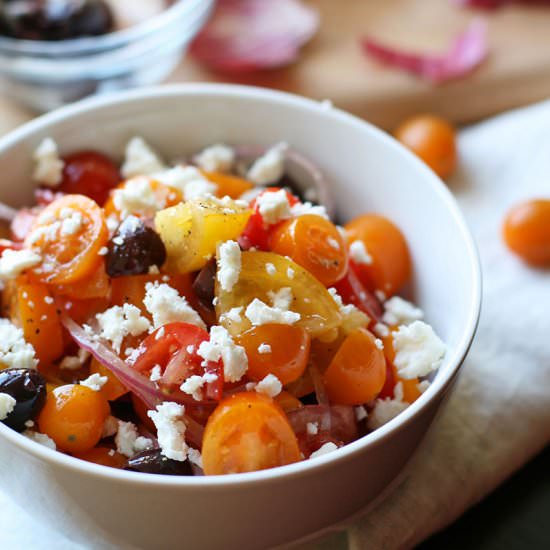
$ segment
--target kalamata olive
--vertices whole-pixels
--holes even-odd
[[[128,460],[125,470],[146,473],[168,475],[181,475],[185,476],[192,475],[192,471],[189,461],[180,462],[167,458],[161,454],[161,449],[153,449],[144,451],[133,457]]]
[[[5,393],[10,395],[17,401],[14,409],[3,422],[13,429],[20,432],[25,430],[25,422],[32,420],[36,417],[44,405],[46,400],[46,382],[42,375],[37,371],[32,369],[16,368],[11,368],[0,371],[0,393]]]
[[[216,261],[213,257],[199,272],[193,282],[192,287],[197,297],[206,308],[213,308],[212,304],[215,294]]]
[[[31,40],[61,40],[86,36],[100,35],[110,32],[113,28],[113,18],[110,8],[103,0],[12,0],[8,2],[0,2],[0,32],[10,37]]]
[[[128,216],[121,224],[109,245],[109,249],[106,259],[106,271],[110,277],[115,277],[144,274],[148,273],[150,267],[155,266],[160,267],[166,261],[166,249],[159,235],[151,228],[146,226],[143,221],[133,216]]]

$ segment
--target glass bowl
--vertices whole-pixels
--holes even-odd
[[[177,0],[161,13],[145,22],[126,29],[95,37],[89,37],[58,41],[34,41],[0,37],[0,92],[13,98],[38,111],[48,111],[89,95],[154,84],[164,80],[178,64],[187,46],[206,21],[214,5],[214,0]]]

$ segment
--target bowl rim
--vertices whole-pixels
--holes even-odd
[[[383,426],[334,452],[313,459],[279,467],[255,472],[214,476],[166,476],[124,471],[87,462],[48,448],[30,440],[0,423],[0,437],[26,452],[57,467],[66,468],[72,472],[124,484],[180,490],[186,488],[200,487],[209,490],[225,489],[270,483],[314,473],[318,474],[337,463],[343,466],[346,461],[370,448],[377,447],[386,439],[396,434],[423,412],[438,398],[442,398],[449,385],[457,374],[471,346],[480,318],[482,288],[481,269],[478,251],[471,233],[455,200],[448,188],[425,164],[388,134],[368,122],[337,108],[327,109],[324,103],[285,92],[243,85],[208,83],[186,83],[145,88],[89,98],[72,105],[66,106],[39,117],[21,126],[0,139],[0,155],[9,148],[57,123],[107,107],[128,103],[177,97],[181,98],[206,95],[213,98],[233,98],[277,104],[281,106],[303,110],[318,116],[327,117],[361,129],[416,164],[419,171],[444,202],[453,221],[458,226],[469,256],[472,288],[467,321],[457,346],[448,352],[446,372],[436,376],[429,388],[404,411]]]

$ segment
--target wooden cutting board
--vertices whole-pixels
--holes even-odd
[[[336,106],[352,112],[386,128],[392,128],[407,116],[420,112],[436,112],[458,123],[467,123],[507,109],[550,97],[550,8],[512,6],[493,12],[461,9],[450,0],[307,0],[321,12],[321,26],[317,35],[303,50],[298,62],[287,68],[230,78],[209,72],[186,57],[170,79],[171,82],[192,81],[225,81],[276,88],[320,99],[330,98]],[[487,19],[491,54],[489,59],[474,73],[463,79],[437,86],[432,85],[394,69],[385,67],[364,55],[359,46],[360,36],[371,35],[398,46],[436,52],[444,50],[452,40],[475,16]],[[0,134],[33,117],[31,113],[9,101],[0,98]]]

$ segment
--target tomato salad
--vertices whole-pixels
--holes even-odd
[[[3,315],[0,324],[0,420],[25,436],[80,459],[130,471],[174,475],[212,475],[255,471],[311,459],[334,450],[374,430],[400,413],[429,386],[429,375],[440,366],[446,348],[415,305],[396,295],[411,278],[412,264],[405,236],[391,220],[373,213],[359,216],[341,227],[331,221],[328,190],[317,168],[283,143],[269,149],[211,145],[183,163],[169,165],[140,137],[127,144],[125,160],[120,168],[102,152],[80,151],[60,158],[55,141],[46,138],[35,151],[36,206],[12,212],[8,237],[0,241]],[[289,177],[293,161],[310,173],[312,186],[305,188]],[[327,206],[307,201],[321,199]]]

